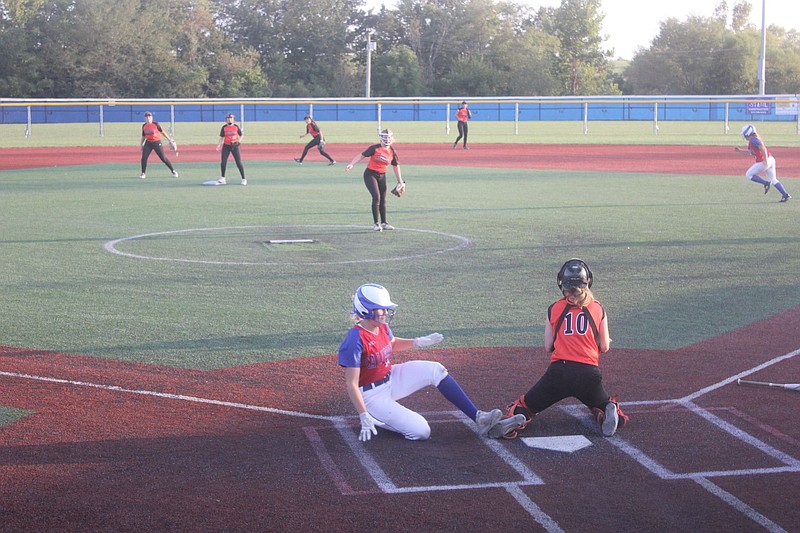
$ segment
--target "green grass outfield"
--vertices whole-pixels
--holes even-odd
[[[726,134],[724,122],[659,122],[657,134],[652,121],[593,121],[588,123],[588,133],[584,132],[584,122],[547,122],[527,121],[519,122],[518,127],[512,122],[486,122],[472,121],[470,125],[470,143],[626,144],[647,145],[671,144],[676,145],[725,145],[744,144],[740,134],[743,122],[731,122]],[[33,124],[29,137],[25,136],[26,124],[0,124],[0,148],[55,146],[136,146],[141,136],[141,123],[107,123],[101,137],[99,124]],[[449,133],[445,122],[397,122],[385,121],[380,126],[392,128],[399,143],[448,143],[453,141],[457,134],[455,121],[451,121]],[[300,143],[298,137],[305,132],[305,123],[301,121],[292,123],[282,122],[248,122],[244,124],[246,143]],[[330,143],[364,143],[375,142],[378,130],[377,122],[319,122]],[[216,144],[222,122],[214,123],[177,123],[174,127],[174,135],[181,145]],[[800,125],[796,122],[754,122],[770,146],[796,146],[800,140]],[[161,125],[169,130],[169,122],[161,120]]]
[[[0,285],[0,344],[134,361],[203,369],[334,353],[347,329],[350,295],[361,282],[384,283],[400,307],[393,324],[400,336],[416,336],[440,330],[446,338],[441,348],[485,346],[541,346],[546,307],[558,297],[554,276],[564,260],[579,255],[595,270],[595,294],[607,306],[615,348],[673,349],[706,339],[799,305],[800,240],[797,203],[780,204],[740,177],[573,172],[404,166],[409,192],[403,199],[389,198],[389,221],[405,231],[374,233],[360,169],[345,175],[341,166],[246,161],[249,186],[202,187],[200,182],[217,177],[218,163],[181,163],[179,179],[170,178],[164,166],[152,161],[147,180],[139,180],[131,164],[18,170],[0,173],[3,279]],[[115,250],[149,259],[113,254],[105,248],[111,240],[158,233],[117,243]],[[314,244],[270,245],[266,240],[312,238]],[[239,182],[232,164],[231,183]]]

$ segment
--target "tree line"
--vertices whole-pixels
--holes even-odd
[[[602,32],[602,0],[562,0],[559,6],[534,8],[508,0],[399,0],[394,7],[366,10],[363,0],[0,0],[0,98],[213,98],[236,97],[356,97],[365,95],[368,35],[375,48],[370,57],[372,97],[477,96],[579,96],[633,94],[757,94],[757,76],[761,38],[760,29],[748,24],[751,7],[747,0],[739,0],[731,7],[723,0],[709,17],[693,16],[683,20],[667,18],[649,46],[640,49],[630,61],[615,60]],[[800,34],[772,25],[767,32],[766,93],[794,94],[800,86]]]

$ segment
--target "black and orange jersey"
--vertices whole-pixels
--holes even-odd
[[[456,117],[458,121],[463,122],[467,122],[468,119],[471,118],[471,113],[467,107],[460,107],[456,113]]]
[[[243,134],[240,128],[237,124],[229,124],[225,123],[222,127],[220,131],[220,135],[223,139],[224,144],[229,145],[239,143],[243,135]]]
[[[307,133],[313,135],[311,136],[315,137],[319,136],[321,132],[320,129],[316,123],[312,120],[306,125]]]
[[[142,126],[142,135],[147,141],[154,142],[159,142],[161,139],[161,134],[163,131],[161,127],[158,122],[153,122],[149,123],[145,122]]]
[[[390,164],[396,167],[399,163],[397,155],[393,147],[385,147],[380,144],[376,144],[367,148],[361,155],[365,157],[371,157],[366,167],[381,174],[385,174]]]
[[[599,352],[597,333],[597,328],[606,316],[604,308],[596,299],[583,308],[570,305],[566,299],[560,299],[550,306],[548,310],[548,319],[553,328],[554,338],[554,350],[551,356],[551,361],[564,360],[599,366]],[[557,324],[563,314],[564,318],[560,325]],[[585,313],[587,312],[591,315],[591,320]]]

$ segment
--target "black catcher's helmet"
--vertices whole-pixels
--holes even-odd
[[[560,289],[589,288],[592,286],[593,278],[592,273],[587,264],[583,261],[577,258],[573,258],[566,262],[561,268],[557,276],[557,284]]]

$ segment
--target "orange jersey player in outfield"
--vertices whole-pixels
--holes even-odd
[[[140,147],[142,152],[141,157],[141,173],[140,178],[145,179],[148,160],[151,152],[155,151],[158,156],[171,172],[173,177],[178,177],[178,173],[174,168],[171,162],[165,155],[161,141],[162,134],[168,141],[173,150],[177,151],[177,145],[174,139],[169,136],[153,118],[153,114],[149,111],[144,114],[145,122],[142,126],[142,131]]]
[[[218,184],[223,185],[227,184],[226,177],[227,161],[232,154],[240,175],[242,185],[247,185],[244,168],[241,158],[240,146],[243,133],[241,129],[235,122],[235,116],[230,112],[226,118],[226,123],[221,127],[219,139],[216,150],[221,152],[221,162],[220,166],[221,172],[220,177],[217,181]]]
[[[463,149],[467,150],[468,148],[467,144],[468,130],[468,120],[472,118],[472,114],[468,107],[467,101],[463,101],[456,113],[458,133],[458,136],[453,144],[453,149],[456,149],[459,142],[463,137]]]
[[[312,147],[316,146],[320,154],[329,161],[329,166],[335,165],[337,163],[324,149],[326,142],[321,130],[311,116],[305,116],[304,120],[306,124],[306,133],[300,136],[300,139],[308,135],[311,135],[311,140],[306,144],[300,157],[293,160],[301,165]]]

